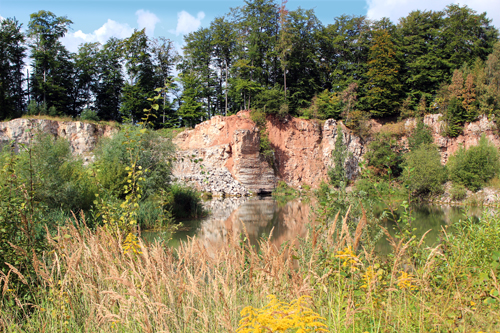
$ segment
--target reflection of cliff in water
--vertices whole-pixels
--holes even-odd
[[[289,202],[280,207],[273,198],[267,197],[261,198],[250,198],[243,202],[228,214],[232,204],[226,204],[224,199],[218,203],[214,201],[211,202],[212,207],[207,207],[213,212],[210,216],[202,221],[196,236],[207,248],[216,248],[221,244],[229,240],[229,236],[236,242],[248,235],[249,242],[253,245],[258,245],[258,241],[263,237],[269,237],[272,230],[271,240],[273,244],[279,246],[284,242],[295,238],[298,236],[305,236],[306,230],[306,225],[310,220],[310,214],[311,210],[310,206],[297,199]]]

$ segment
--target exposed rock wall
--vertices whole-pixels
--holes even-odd
[[[317,187],[323,180],[327,180],[327,170],[333,166],[332,155],[337,137],[337,127],[342,126],[343,142],[349,153],[349,157],[346,166],[348,177],[351,179],[355,177],[359,171],[358,164],[365,152],[365,146],[362,140],[355,135],[340,122],[330,119],[322,124],[316,121],[289,117],[283,120],[270,115],[267,124],[269,138],[275,151],[275,157],[279,179],[292,186],[296,187],[304,184]]]
[[[45,133],[49,133],[55,137],[61,137],[69,140],[71,149],[73,153],[81,155],[89,155],[95,147],[100,137],[109,137],[118,130],[110,126],[95,124],[77,121],[59,121],[43,119],[36,119],[20,118],[5,122],[0,122],[0,145],[13,141],[19,144],[28,144],[34,135],[39,131]]]
[[[358,164],[365,152],[365,147],[361,139],[335,120],[328,120],[322,124],[318,122],[290,117],[283,119],[271,116],[268,117],[266,126],[271,144],[275,152],[276,171],[272,170],[259,152],[260,141],[259,130],[250,118],[248,111],[242,111],[235,115],[228,117],[217,116],[196,126],[195,129],[182,132],[173,140],[178,148],[177,159],[174,168],[174,176],[181,180],[192,182],[199,189],[216,193],[239,194],[247,194],[241,191],[241,185],[250,192],[271,191],[276,185],[277,180],[282,180],[295,187],[305,184],[316,187],[327,178],[327,170],[332,164],[331,158],[337,135],[337,126],[343,126],[343,141],[350,153],[349,161],[346,165],[349,177],[354,178],[358,172]],[[232,175],[234,182],[216,177],[221,172]]]
[[[173,140],[178,149],[177,158],[172,174],[179,180],[189,182],[201,190],[207,191],[217,194],[245,195],[251,192],[272,191],[276,185],[276,178],[272,169],[259,153],[260,139],[259,130],[249,118],[249,112],[241,112],[230,117],[216,116],[196,126],[195,129],[182,132]],[[223,179],[219,176],[223,174]]]
[[[292,186],[297,187],[305,184],[315,187],[327,178],[327,170],[333,166],[332,155],[336,142],[338,125],[342,127],[343,142],[350,154],[346,167],[349,178],[355,178],[359,171],[358,165],[366,151],[366,142],[355,135],[340,122],[331,119],[324,122],[287,117],[283,119],[268,115],[266,126],[270,142],[275,151],[275,171],[271,168],[259,152],[260,140],[259,129],[251,119],[249,111],[242,111],[235,115],[228,117],[217,116],[196,126],[196,128],[182,132],[173,140],[178,149],[173,174],[180,181],[185,181],[195,185],[198,189],[218,194],[244,195],[253,192],[274,190],[279,179]],[[17,143],[29,143],[33,134],[40,131],[68,139],[73,153],[85,156],[90,156],[100,137],[112,136],[118,129],[112,127],[76,121],[61,121],[23,118],[0,123],[0,145],[13,141]],[[446,163],[448,159],[461,145],[467,148],[477,144],[482,134],[500,149],[500,139],[495,124],[483,116],[474,122],[465,124],[464,133],[456,138],[448,138],[440,136],[444,125],[438,114],[424,116],[424,121],[431,129],[434,140],[440,150],[442,164]],[[409,119],[404,124],[406,133],[411,133],[416,121]],[[407,143],[407,137],[401,137],[401,144]],[[382,126],[373,126],[375,132]]]

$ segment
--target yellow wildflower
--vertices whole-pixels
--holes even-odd
[[[355,266],[358,264],[359,260],[352,248],[352,246],[347,246],[344,250],[338,251],[335,257],[340,259],[343,261],[342,266],[344,267],[348,267],[352,270],[356,270],[359,269]]]
[[[414,279],[412,275],[407,273],[408,272],[401,271],[400,274],[401,274],[397,282],[398,287],[402,290],[413,290],[417,289],[415,285],[413,283]]]
[[[329,332],[326,330],[327,326],[322,322],[326,319],[321,317],[304,304],[307,296],[303,296],[289,303],[278,301],[274,294],[267,297],[271,300],[266,306],[261,309],[257,309],[250,306],[245,308],[241,312],[242,318],[239,323],[238,333],[277,332],[285,332],[289,329],[296,329],[296,332]]]
[[[125,254],[132,252],[136,254],[141,254],[140,247],[138,239],[133,233],[129,233],[126,238],[124,242],[122,247]]]

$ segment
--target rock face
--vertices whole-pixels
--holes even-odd
[[[0,145],[13,141],[19,144],[28,144],[34,135],[38,132],[49,133],[55,137],[61,137],[69,140],[71,149],[73,153],[81,155],[89,155],[95,147],[100,137],[109,137],[118,130],[110,126],[99,125],[77,121],[60,121],[41,119],[34,119],[20,118],[5,122],[0,122]]]
[[[243,194],[250,192],[272,191],[276,185],[277,180],[282,180],[294,187],[302,185],[318,186],[322,181],[327,179],[327,169],[332,166],[332,155],[337,135],[337,126],[343,126],[343,141],[350,153],[349,159],[346,165],[350,179],[358,174],[358,165],[365,151],[362,141],[341,124],[332,119],[327,121],[321,126],[318,122],[289,117],[284,119],[268,116],[266,126],[271,144],[274,149],[276,170],[273,170],[259,153],[259,130],[250,118],[249,111],[241,111],[236,115],[228,117],[217,116],[196,126],[194,130],[188,130],[181,133],[173,140],[178,150],[173,174],[177,179],[190,182],[200,189],[214,193]],[[229,174],[233,177],[233,181],[228,179]],[[225,179],[219,178],[222,173]],[[247,191],[242,191],[242,186]]]
[[[272,169],[259,153],[260,139],[259,130],[249,116],[249,112],[239,112],[238,114],[228,117],[216,116],[196,126],[195,129],[182,132],[173,140],[178,149],[176,162],[172,174],[179,180],[189,182],[199,189],[217,194],[245,195],[251,192],[270,192],[276,187],[276,178]]]
[[[316,187],[323,181],[327,179],[327,170],[333,166],[332,155],[337,137],[337,127],[342,126],[343,142],[349,153],[348,161],[345,166],[347,170],[348,178],[353,179],[359,171],[358,164],[365,152],[365,146],[361,139],[340,123],[332,119],[327,120],[322,127],[318,122],[311,120],[305,120],[291,117],[283,120],[270,116],[267,123],[269,138],[275,151],[275,157],[279,178],[288,184],[295,187],[305,184]]]
[[[434,138],[434,142],[440,150],[441,158],[441,163],[444,164],[448,161],[448,158],[452,155],[462,146],[467,149],[468,148],[477,145],[482,135],[484,134],[488,140],[494,144],[498,148],[500,148],[500,139],[494,122],[489,120],[486,116],[480,116],[477,121],[465,124],[464,129],[462,134],[455,138],[450,138],[441,136],[444,126],[444,122],[440,120],[441,116],[440,114],[431,114],[424,117],[424,123],[430,127]],[[415,119],[408,119],[405,124],[408,132],[415,126]]]
[[[196,126],[195,129],[182,132],[173,140],[178,149],[173,174],[177,180],[190,183],[201,190],[215,194],[244,195],[254,193],[271,191],[276,187],[277,181],[281,180],[294,187],[305,185],[316,187],[327,178],[327,170],[333,166],[332,155],[337,137],[338,126],[342,127],[343,141],[350,155],[345,166],[350,179],[355,178],[360,170],[358,165],[366,151],[366,142],[355,135],[340,122],[331,119],[322,123],[314,120],[305,120],[291,117],[281,118],[268,115],[266,126],[270,142],[275,152],[275,169],[271,168],[259,152],[260,140],[259,129],[251,119],[249,111],[242,111],[230,117],[217,116]],[[113,127],[75,121],[60,121],[40,119],[17,119],[7,122],[0,122],[0,146],[11,141],[25,144],[29,143],[34,133],[38,131],[49,133],[56,137],[68,139],[73,152],[90,158],[99,138],[113,135],[118,130]],[[443,165],[462,145],[466,148],[477,144],[483,133],[496,147],[500,147],[500,141],[495,124],[484,116],[474,122],[465,124],[463,134],[456,138],[441,137],[443,125],[439,114],[425,116],[424,123],[431,128],[435,143],[439,148]],[[405,133],[410,133],[416,122],[411,119],[404,123]],[[400,143],[407,143],[407,138],[403,136]],[[373,131],[379,130],[374,124]]]

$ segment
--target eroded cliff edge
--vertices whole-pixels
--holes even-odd
[[[217,116],[198,125],[193,129],[181,132],[174,139],[177,149],[173,174],[179,181],[191,183],[200,190],[216,194],[243,195],[253,193],[273,191],[279,179],[294,187],[305,185],[317,187],[323,180],[327,180],[327,171],[333,164],[331,156],[335,146],[338,125],[343,129],[343,143],[351,154],[346,165],[349,178],[355,178],[359,171],[359,165],[366,151],[367,143],[342,124],[332,119],[322,122],[289,117],[281,118],[268,115],[266,126],[270,142],[275,152],[275,165],[272,169],[259,152],[260,144],[259,129],[251,119],[249,111],[241,111],[235,115],[227,117]],[[118,129],[111,126],[75,121],[61,121],[41,119],[23,119],[0,122],[0,145],[11,142],[28,144],[36,130],[49,133],[55,137],[62,137],[69,140],[72,151],[90,160],[92,156],[92,151],[101,137],[112,136]],[[446,163],[448,159],[460,146],[469,147],[477,144],[483,133],[495,146],[500,147],[500,140],[495,123],[482,116],[477,121],[465,124],[463,134],[455,138],[441,137],[443,124],[438,114],[424,116],[424,121],[431,129],[434,140],[440,151],[442,164]],[[402,123],[404,133],[399,140],[404,145],[415,124],[415,120],[410,119]],[[383,125],[372,120],[373,132],[383,131]]]
[[[281,180],[294,187],[303,185],[316,186],[326,179],[328,169],[332,164],[331,155],[334,148],[337,134],[337,126],[343,126],[343,141],[351,154],[347,166],[349,177],[355,177],[358,171],[358,165],[365,151],[365,146],[360,138],[354,135],[340,123],[332,119],[327,121],[322,125],[316,121],[288,117],[280,119],[272,116],[268,117],[266,126],[271,144],[275,152],[275,169],[271,168],[259,151],[260,147],[259,129],[251,119],[249,111],[240,111],[235,115],[227,117],[217,116],[196,126],[194,130],[187,130],[179,134],[174,140],[178,150],[173,174],[177,179],[191,183],[202,190],[214,193],[240,194],[272,191],[276,187],[277,181]],[[246,191],[241,191],[242,186]]]
[[[44,119],[30,118],[19,118],[6,122],[0,122],[0,147],[11,142],[18,144],[28,144],[33,137],[38,132],[48,133],[55,137],[62,137],[69,141],[72,152],[87,158],[92,156],[92,152],[100,138],[105,137],[110,137],[119,130],[112,126],[76,121],[61,121]]]

